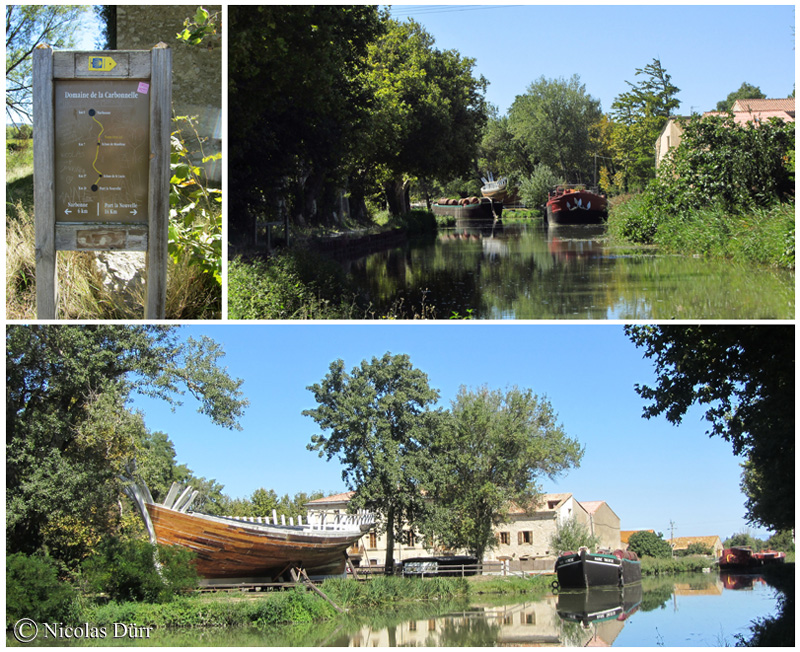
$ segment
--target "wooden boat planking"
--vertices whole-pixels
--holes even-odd
[[[361,537],[362,532],[309,530],[299,526],[268,526],[203,515],[185,514],[151,503],[148,507],[158,542],[167,545],[179,545],[193,550],[197,555],[195,564],[199,574],[208,579],[235,577],[278,577],[291,567],[302,567],[311,575],[331,575],[344,573],[346,549]]]
[[[298,568],[313,576],[340,575],[345,571],[346,551],[375,523],[371,514],[337,515],[327,522],[327,515],[322,514],[312,523],[311,514],[304,525],[298,516],[298,524],[285,525],[285,518],[280,525],[274,510],[271,525],[268,517],[261,519],[212,516],[187,511],[197,494],[189,488],[176,499],[178,491],[174,483],[162,505],[155,504],[146,485],[139,481],[129,481],[125,491],[136,503],[143,518],[152,542],[164,545],[178,545],[196,552],[194,563],[200,576],[207,579],[244,578],[279,578],[291,569]]]

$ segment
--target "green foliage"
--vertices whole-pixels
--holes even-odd
[[[638,531],[630,536],[628,544],[628,549],[634,552],[641,558],[645,557],[668,558],[673,554],[669,543],[664,540],[661,534],[648,531]]]
[[[707,556],[713,554],[711,547],[701,543],[697,542],[688,545],[686,549],[675,550],[674,553],[676,557],[683,557],[695,555],[703,555]]]
[[[83,577],[87,591],[94,593],[104,593],[113,600],[158,603],[171,601],[175,596],[197,587],[198,576],[191,561],[196,554],[187,548],[162,546],[155,547],[147,541],[120,539],[116,537],[109,537],[100,544],[97,553],[82,563]]]
[[[764,541],[754,537],[748,532],[739,532],[741,533],[736,533],[724,541],[723,544],[725,548],[738,547],[748,547],[755,551],[760,551],[766,546]]]
[[[534,167],[533,171],[530,177],[524,179],[520,185],[520,196],[525,204],[530,208],[538,208],[544,206],[548,200],[549,192],[557,186],[566,183],[563,179],[557,176],[550,167],[542,163]]]
[[[404,523],[414,522],[421,508],[422,498],[418,486],[419,465],[431,459],[420,441],[420,432],[426,412],[438,399],[439,392],[428,385],[427,375],[413,367],[407,355],[393,355],[388,352],[381,357],[363,361],[348,374],[341,359],[332,362],[322,382],[308,387],[319,407],[303,411],[303,415],[311,417],[325,434],[314,434],[307,448],[330,460],[335,457],[343,467],[342,478],[355,494],[350,502],[351,508],[368,508],[380,516],[387,534],[386,567],[392,571],[394,536],[402,536]]]
[[[529,389],[511,388],[505,392],[482,387],[471,391],[462,386],[448,413],[431,413],[424,424],[426,459],[436,463],[425,465],[426,510],[420,521],[422,532],[447,549],[465,549],[480,559],[486,550],[496,544],[493,526],[505,521],[510,504],[515,503],[524,508],[532,504],[538,493],[537,480],[541,474],[553,478],[567,469],[579,465],[583,452],[578,442],[567,437],[550,403],[538,397]]]
[[[698,404],[705,408],[704,418],[711,424],[707,434],[721,437],[732,444],[733,454],[745,456],[742,487],[747,498],[747,519],[774,530],[784,530],[794,527],[794,429],[795,372],[794,363],[794,328],[783,326],[760,327],[744,326],[634,326],[626,328],[626,333],[636,346],[644,348],[645,357],[653,359],[659,379],[654,387],[635,385],[637,393],[651,404],[644,406],[643,417],[651,418],[664,414],[671,423],[679,424],[691,405]]]
[[[31,120],[32,108],[32,52],[39,44],[47,43],[54,49],[70,49],[76,43],[77,35],[76,25],[90,10],[88,5],[54,5],[6,5],[6,108],[7,122],[17,123]]]
[[[415,209],[392,221],[391,223],[402,228],[406,229],[407,233],[412,236],[436,232],[438,227],[436,217],[432,212],[425,210]]]
[[[223,353],[209,338],[180,340],[172,326],[42,325],[37,326],[8,326],[6,334],[7,405],[6,409],[7,549],[11,552],[32,552],[46,547],[54,557],[74,568],[97,544],[104,535],[116,528],[119,511],[116,507],[121,488],[118,477],[136,451],[136,442],[147,437],[141,415],[130,413],[125,404],[134,391],[180,406],[179,396],[188,389],[200,404],[199,410],[220,426],[235,428],[247,402],[239,390],[242,381],[232,379],[216,363]]]
[[[787,529],[777,533],[770,537],[766,543],[766,546],[771,549],[790,553],[795,551],[795,546],[793,532],[792,530]]]
[[[209,49],[215,45],[219,45],[220,38],[217,33],[217,24],[220,17],[219,13],[210,14],[204,7],[198,7],[194,15],[185,19],[183,26],[183,30],[176,35],[177,39],[189,45],[196,46],[203,44],[204,42],[208,44]]]
[[[743,82],[739,89],[729,94],[726,99],[718,102],[716,106],[716,111],[725,112],[731,111],[736,100],[741,99],[765,99],[766,97],[761,91],[759,87]]]
[[[588,527],[584,524],[579,522],[574,515],[562,523],[558,523],[556,531],[552,536],[550,540],[550,547],[559,554],[568,551],[578,551],[582,546],[594,551],[600,543],[599,537],[590,534]]]
[[[653,147],[660,132],[673,112],[681,104],[676,96],[680,90],[671,83],[671,78],[662,65],[659,59],[654,60],[642,69],[636,69],[636,76],[643,75],[643,80],[636,84],[626,81],[631,90],[619,95],[612,104],[612,116],[616,124],[612,132],[614,158],[621,163],[627,189],[640,188],[644,186],[654,177],[655,171]]]
[[[768,206],[793,196],[793,172],[790,168],[788,154],[794,151],[794,125],[774,118],[758,124],[736,124],[732,116],[695,116],[684,123],[681,143],[659,171],[661,182],[657,190],[666,195],[667,206],[661,203],[665,211],[677,210],[682,213],[697,207],[719,205],[728,211],[757,206]]]
[[[647,576],[670,575],[680,573],[701,573],[703,569],[710,568],[712,563],[708,558],[701,556],[689,556],[677,558],[671,558],[667,556],[656,557],[650,556],[641,557],[641,561],[642,575]],[[668,542],[664,543],[668,546]]]
[[[509,111],[508,128],[516,141],[521,143],[531,164],[542,163],[560,175],[579,182],[590,176],[593,163],[590,156],[592,127],[601,117],[600,101],[588,95],[577,74],[569,79],[548,80],[542,77],[530,85],[524,95],[517,96]]]
[[[203,180],[205,175],[201,167],[193,164],[192,157],[179,131],[174,131],[171,138],[170,220],[168,246],[168,253],[176,263],[186,259],[189,265],[197,267],[203,274],[211,277],[221,289],[222,265],[222,230],[221,193],[218,189],[210,188]],[[221,159],[221,154],[202,157],[202,163]],[[177,121],[185,121],[193,128],[192,119],[178,116]]]
[[[398,190],[409,176],[443,181],[467,174],[474,158],[481,131],[486,120],[483,96],[487,80],[473,77],[474,60],[462,57],[456,50],[436,50],[433,37],[415,22],[401,23],[390,19],[386,21],[386,32],[368,47],[368,70],[366,86],[371,102],[366,134],[360,154],[359,170],[375,170],[371,180],[386,188],[390,211],[395,215],[406,212],[408,207],[398,201]]]
[[[342,299],[349,292],[343,270],[335,262],[307,250],[291,249],[281,251],[265,260],[246,261],[240,258],[230,261],[228,268],[228,303],[229,317],[233,319],[324,319],[349,317]]]
[[[242,5],[231,7],[228,14],[230,33],[237,35],[228,45],[229,113],[236,128],[230,130],[229,169],[237,171],[230,177],[230,228],[245,237],[254,232],[255,215],[279,216],[279,199],[285,202],[285,210],[304,220],[320,220],[318,213],[333,201],[330,185],[342,188],[348,172],[355,171],[352,164],[365,136],[364,123],[372,104],[363,82],[367,67],[367,48],[385,28],[378,6],[315,6]]]
[[[6,556],[6,621],[8,627],[21,618],[29,618],[36,622],[71,621],[77,617],[79,609],[77,599],[77,591],[67,582],[58,578],[58,564],[50,557],[35,555],[30,556],[20,553],[14,553]]]

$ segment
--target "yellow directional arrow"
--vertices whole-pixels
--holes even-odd
[[[88,62],[88,69],[91,71],[111,71],[117,64],[111,57],[105,56],[90,56]]]

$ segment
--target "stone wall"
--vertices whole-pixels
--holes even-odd
[[[116,10],[116,47],[120,50],[148,50],[160,42],[166,43],[173,51],[173,116],[196,116],[195,126],[202,139],[202,150],[205,155],[215,154],[221,150],[222,62],[221,38],[210,49],[206,45],[190,46],[177,40],[176,35],[182,30],[185,19],[194,15],[198,5],[143,5],[117,5]],[[184,123],[177,123],[187,141],[193,143],[194,163],[200,166],[200,146]],[[205,165],[210,180],[219,181],[221,177],[221,162],[215,162]],[[220,6],[205,6],[211,14],[222,11]]]

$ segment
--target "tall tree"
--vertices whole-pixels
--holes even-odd
[[[46,547],[65,561],[76,562],[112,522],[111,513],[121,490],[117,477],[137,449],[136,441],[144,439],[143,419],[127,410],[126,402],[136,391],[180,406],[180,396],[187,390],[200,404],[199,410],[217,424],[234,429],[247,403],[240,391],[241,381],[234,380],[216,364],[223,353],[212,340],[181,339],[174,327],[154,326],[72,325],[12,326],[6,332],[6,473],[7,547],[10,552],[32,552]]]
[[[369,47],[369,64],[368,87],[374,100],[362,159],[365,169],[375,169],[374,178],[384,189],[390,212],[395,215],[407,212],[410,208],[408,193],[412,180],[422,178],[443,182],[470,173],[476,156],[481,131],[486,119],[484,94],[487,80],[473,77],[474,59],[462,57],[456,50],[439,50],[434,48],[434,38],[413,20],[405,23],[389,20],[387,32]]]
[[[743,82],[739,89],[729,94],[726,99],[718,102],[716,106],[717,111],[725,112],[731,110],[736,100],[741,99],[765,99],[766,97],[762,92],[759,87]]]
[[[312,418],[327,435],[313,435],[308,448],[329,459],[336,457],[343,466],[342,478],[355,494],[349,505],[355,508],[366,508],[376,512],[381,518],[381,528],[387,533],[386,570],[392,572],[395,536],[401,536],[404,523],[415,522],[421,500],[416,467],[420,452],[419,432],[425,412],[438,398],[438,391],[429,387],[427,375],[412,366],[408,356],[387,354],[362,363],[347,374],[342,360],[332,361],[329,372],[321,382],[308,387],[318,404],[317,408],[306,410],[302,413]]]
[[[734,454],[745,458],[742,487],[747,497],[746,510],[748,520],[777,531],[794,527],[795,489],[795,362],[794,353],[795,331],[794,326],[632,326],[625,329],[627,334],[637,347],[643,347],[647,358],[653,359],[658,375],[655,387],[636,385],[636,392],[651,403],[644,407],[644,417],[649,418],[664,414],[671,423],[679,424],[691,405],[696,403],[706,407],[705,418],[711,425],[706,434],[721,437],[732,444]]]
[[[532,510],[539,492],[538,479],[542,476],[553,478],[562,472],[579,464],[583,451],[578,442],[565,434],[550,403],[527,389],[512,388],[504,392],[483,387],[472,391],[462,387],[452,403],[448,421],[439,421],[427,444],[431,464],[427,465],[426,496],[426,514],[422,524],[423,531],[447,548],[466,549],[480,559],[495,542],[493,527],[507,520],[509,507],[513,504]]]
[[[542,77],[530,85],[524,95],[517,96],[509,111],[509,127],[515,138],[521,142],[527,151],[531,166],[543,163],[570,181],[581,182],[591,177],[592,161],[589,156],[591,149],[591,130],[593,125],[598,122],[602,115],[599,101],[588,95],[577,74],[568,79],[549,80]]]
[[[39,44],[47,44],[56,49],[67,49],[75,44],[77,23],[89,10],[89,5],[15,5],[7,4],[6,9],[6,114],[9,121],[15,124],[31,121],[32,101],[32,52]]]
[[[367,44],[375,40],[384,26],[377,6],[279,5],[231,6],[229,13],[230,33],[237,35],[228,46],[230,139],[231,196],[230,224],[235,232],[252,233],[255,215],[275,215],[281,202],[298,222],[316,218],[332,188],[343,187],[348,171],[346,163],[360,145],[361,124],[368,110],[370,98],[365,91],[363,76],[366,70]]]
[[[518,184],[532,174],[534,168],[523,142],[514,136],[511,130],[508,115],[500,116],[496,107],[490,106],[488,121],[483,131],[479,152],[477,173],[482,176],[487,170],[498,176],[502,175],[508,177],[511,183]]]
[[[677,95],[681,90],[671,83],[671,78],[658,58],[654,60],[642,69],[636,69],[636,76],[643,75],[643,80],[635,84],[626,80],[630,87],[629,91],[618,96],[612,104],[612,116],[617,124],[614,133],[615,159],[622,161],[628,187],[642,187],[655,176],[655,162],[654,147],[659,134],[673,113],[680,105]]]

